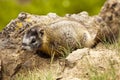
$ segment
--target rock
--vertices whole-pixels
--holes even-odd
[[[84,49],[79,49],[75,51],[74,51],[69,55],[68,56],[66,59],[67,60],[66,63],[63,73],[61,75],[63,79],[63,80],[67,79],[65,80],[69,80],[69,77],[77,77],[81,79],[82,80],[89,80],[88,78],[92,71],[91,70],[91,69],[95,70],[93,69],[98,69],[94,71],[97,71],[99,73],[103,72],[103,73],[108,69],[109,71],[109,67],[111,70],[110,66],[115,66],[114,67],[114,69],[119,69],[119,65],[118,65],[120,61],[119,54],[116,50],[102,49],[104,48],[100,49],[101,48],[97,49],[93,49],[83,48]],[[112,65],[111,64],[112,62]]]
[[[9,24],[0,32],[0,51],[1,49],[0,56],[0,78],[2,78],[2,80],[6,80],[15,79],[15,76],[19,73],[27,73],[29,69],[31,71],[35,69],[46,70],[46,69],[49,70],[50,69],[53,62],[57,64],[51,67],[55,68],[54,69],[54,72],[58,65],[60,69],[61,67],[59,63],[59,59],[53,59],[42,57],[43,56],[39,55],[43,53],[28,52],[21,50],[21,43],[23,35],[29,27],[30,28],[32,25],[37,24],[44,24],[46,25],[57,22],[57,21],[68,20],[73,20],[79,22],[87,28],[91,35],[94,40],[95,37],[96,44],[98,43],[96,40],[105,38],[102,35],[106,33],[105,37],[108,39],[112,40],[114,39],[118,37],[120,22],[120,1],[118,0],[107,0],[101,11],[99,15],[93,16],[89,16],[87,12],[82,12],[78,14],[67,15],[63,17],[61,17],[57,15],[54,13],[50,13],[47,15],[36,15],[23,12],[19,14],[17,18],[13,20],[11,20]],[[92,65],[98,72],[103,71],[103,72],[110,66],[108,60],[110,60],[112,65],[115,65],[115,67],[119,72],[119,67],[116,65],[120,63],[120,59],[117,53],[116,54],[117,51],[100,48],[91,49],[85,48],[82,49],[77,49],[79,50],[74,51],[66,58],[65,65],[62,65],[62,69],[64,66],[64,69],[60,70],[63,80],[79,80],[88,79],[89,75],[89,69],[91,66]],[[112,31],[115,33],[112,34],[111,30]],[[114,38],[113,34],[115,35],[115,38]],[[110,31],[107,30],[110,29]],[[80,78],[80,79],[77,78],[81,77]]]
[[[97,33],[96,38],[95,36],[95,41],[97,41],[97,43],[100,42],[107,42],[112,43],[117,42],[119,37],[120,31],[120,1],[118,0],[107,0],[101,10],[98,16],[102,18],[102,22],[105,22],[103,23],[99,26],[100,28]]]
[[[66,66],[69,67],[67,66],[71,67],[74,67],[77,62],[78,61],[82,59],[83,57],[89,53],[89,48],[82,48],[84,49],[79,49],[75,51],[74,51],[67,56],[66,61]]]
[[[2,79],[2,62],[0,58],[0,80]]]

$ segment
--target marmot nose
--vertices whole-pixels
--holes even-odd
[[[23,45],[21,49],[23,50],[27,50]]]
[[[22,46],[27,46],[27,44],[26,43],[22,43]]]
[[[22,50],[26,50],[26,48],[24,48],[28,45],[26,43],[22,43],[22,47],[21,48]]]

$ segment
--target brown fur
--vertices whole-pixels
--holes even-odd
[[[62,20],[64,21],[61,21],[47,25],[45,26],[47,27],[43,27],[42,26],[38,24],[37,26],[37,30],[41,29],[42,28],[43,28],[44,32],[42,39],[41,37],[42,41],[42,45],[39,47],[39,51],[41,51],[49,55],[54,55],[52,54],[59,55],[63,55],[68,49],[71,52],[72,51],[79,48],[86,47],[91,47],[93,45],[93,41],[89,33],[85,27],[79,23],[74,21]],[[33,28],[36,26],[31,27]]]

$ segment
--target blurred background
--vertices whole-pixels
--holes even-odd
[[[59,16],[63,16],[67,13],[71,14],[76,13],[78,13],[82,11],[86,11],[90,14],[88,15],[97,15],[99,12],[101,8],[105,1],[106,0],[0,0],[0,30],[8,24],[11,19],[15,19],[20,12],[26,12],[34,14],[41,15],[46,14],[50,12],[54,12],[58,14]]]

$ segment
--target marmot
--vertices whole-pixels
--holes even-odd
[[[26,32],[23,38],[22,44],[22,48],[30,51],[34,51],[38,50],[51,56],[51,55],[55,54],[56,55],[61,55],[65,54],[66,51],[69,51],[70,52],[76,49],[83,47],[91,47],[93,44],[93,40],[90,35],[86,28],[78,22],[69,20],[63,20],[61,21],[60,21],[53,23],[50,24],[45,26],[46,25],[41,25],[37,24],[33,26],[29,29]]]

